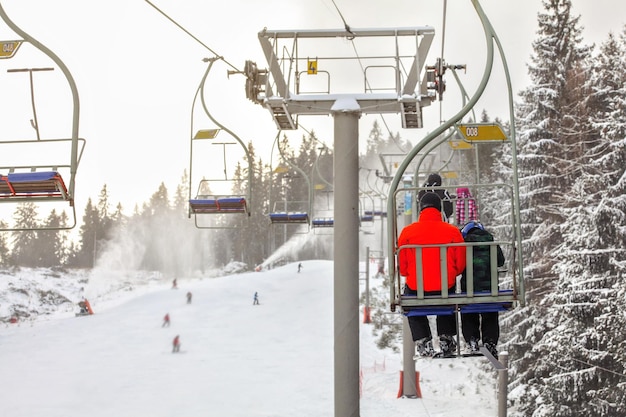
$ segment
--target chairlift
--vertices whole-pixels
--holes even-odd
[[[311,226],[316,234],[332,233],[332,229],[334,226],[334,212],[331,198],[332,190],[326,190],[320,187],[319,191],[325,195],[325,201],[316,199],[314,206],[313,215],[311,222]]]
[[[431,132],[412,149],[398,167],[390,186],[388,202],[388,260],[391,283],[390,290],[391,310],[395,311],[399,307],[403,313],[409,315],[452,314],[456,312],[472,312],[503,311],[525,304],[525,297],[521,248],[519,197],[515,148],[515,124],[511,122],[510,135],[504,134],[500,126],[495,124],[461,123],[461,118],[472,110],[486,86],[490,73],[489,69],[493,63],[494,43],[498,46],[502,61],[506,62],[499,42],[495,42],[495,35],[483,12],[477,9],[487,35],[493,42],[488,42],[488,64],[478,90],[457,114]],[[438,170],[456,174],[449,184],[445,184],[441,187],[457,191],[471,190],[474,195],[458,197],[455,202],[458,209],[462,204],[489,195],[498,197],[499,208],[505,212],[485,225],[489,229],[497,228],[496,241],[492,242],[398,246],[399,222],[400,217],[397,208],[404,202],[416,204],[415,196],[426,188],[417,186],[419,177]],[[511,179],[505,183],[482,182],[478,171],[474,182],[463,182],[457,174],[458,167],[454,166],[454,158],[446,161],[440,167],[423,169],[423,165],[426,155],[437,152],[455,132],[460,133],[465,141],[474,145],[476,159],[481,148],[478,144],[509,141],[513,160]],[[466,252],[467,287],[464,292],[459,288],[448,292],[446,253],[450,246],[465,246]],[[442,287],[440,295],[424,295],[421,262],[423,250],[439,248]],[[476,245],[489,246],[491,261],[491,285],[489,291],[475,291],[472,284],[473,251]],[[417,284],[417,294],[412,297],[402,294],[402,282],[398,269],[398,254],[408,249],[415,257]],[[495,261],[496,251],[498,246],[508,253],[506,269],[498,270]],[[513,102],[510,82],[507,77],[510,118],[514,120]],[[416,220],[418,212],[410,209],[403,215],[406,224]],[[402,182],[409,174],[413,176],[410,183]],[[468,204],[464,204],[463,215],[469,215],[467,208]],[[453,156],[460,155],[453,147]]]
[[[374,199],[370,193],[365,192],[361,190],[360,192],[361,196],[359,200],[360,222],[360,230],[366,234],[371,234],[374,233],[370,230],[365,229],[371,229],[374,225]],[[366,209],[367,206],[370,209]]]
[[[285,194],[285,200],[270,202],[272,205],[272,209],[269,214],[269,218],[272,225],[288,225],[292,224],[301,225],[306,224],[307,228],[305,232],[308,232],[308,227],[310,222],[311,200],[311,182],[309,177],[306,173],[287,158],[280,145],[280,130],[275,137],[274,144],[278,150],[282,161],[287,165],[281,165],[272,171],[272,175],[282,175],[281,180],[289,179],[293,179],[293,175],[289,175],[290,170],[297,172],[297,176],[301,178],[306,184],[307,194],[307,200],[289,200]],[[274,195],[270,189],[270,198]],[[272,187],[275,181],[271,181]]]
[[[70,138],[42,138],[37,120],[37,115],[34,103],[33,72],[50,71],[56,68],[29,68],[8,70],[8,72],[29,72],[31,84],[30,93],[33,106],[33,118],[30,123],[36,132],[37,139],[18,139],[0,140],[0,203],[21,203],[26,202],[49,203],[68,203],[71,208],[72,220],[71,224],[54,227],[44,226],[34,228],[2,227],[0,231],[55,230],[71,230],[77,223],[75,205],[75,184],[77,172],[85,144],[85,140],[78,137],[79,123],[79,100],[76,85],[66,65],[50,50],[14,24],[0,5],[0,16],[9,27],[24,40],[3,42],[3,49],[8,48],[8,53],[1,57],[9,59],[14,57],[20,45],[27,42],[48,56],[63,73],[69,83],[73,99],[72,132]]]
[[[251,200],[252,166],[251,156],[246,146],[237,135],[217,121],[208,110],[205,99],[205,85],[208,75],[216,60],[221,59],[218,57],[204,60],[209,63],[194,97],[192,108],[192,134],[190,142],[189,194],[189,218],[193,215],[196,227],[202,229],[223,229],[234,228],[231,221],[234,214],[243,215],[248,219],[251,214]],[[199,180],[196,194],[192,197],[191,192],[194,179],[194,166],[199,164],[204,167],[208,157],[215,154],[208,149],[207,144],[222,145],[223,165],[223,178],[212,177]],[[247,181],[228,177],[226,150],[228,145],[238,143],[243,149],[246,157],[248,177]],[[208,118],[219,128],[202,129],[193,134],[193,112],[198,95],[204,111]],[[237,142],[210,142],[217,137],[219,131],[224,131]],[[197,155],[203,156],[202,161]]]

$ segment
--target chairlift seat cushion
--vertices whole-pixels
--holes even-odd
[[[45,196],[47,195],[67,197],[67,189],[61,176],[55,171],[42,171],[40,172],[8,173],[6,176],[0,174],[0,194],[6,194],[14,196]]]
[[[448,306],[433,306],[413,307],[409,310],[405,310],[404,313],[407,317],[416,316],[426,316],[433,315],[437,316],[442,315],[450,315],[454,314],[455,307],[453,304]]]
[[[506,311],[510,310],[513,306],[513,302],[493,302],[491,303],[484,303],[468,304],[460,306],[460,311],[462,314],[469,313],[482,313],[497,312]]]
[[[194,213],[241,213],[247,211],[246,200],[242,197],[220,197],[216,198],[196,199],[190,199],[189,202],[191,208]]]
[[[441,297],[429,295],[424,298],[431,300],[432,304],[427,305],[413,306],[403,305],[404,314],[408,316],[440,315],[451,314],[455,309],[457,304],[438,305],[436,301],[441,299]],[[459,304],[458,305],[461,314],[474,313],[485,313],[507,311],[513,308],[514,303],[508,299],[500,301],[478,302]],[[491,291],[479,291],[474,293],[474,300],[479,301],[481,296],[491,296]],[[498,295],[509,297],[513,294],[513,290],[507,289],[498,291]],[[449,299],[466,296],[466,293],[460,293],[458,294],[450,294]],[[401,295],[403,300],[417,297],[412,295]]]
[[[270,213],[270,221],[277,223],[308,223],[308,214],[304,212],[277,212],[275,213]]]
[[[315,227],[333,227],[334,225],[334,219],[332,218],[317,218],[313,219],[312,224]]]

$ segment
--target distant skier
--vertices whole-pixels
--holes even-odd
[[[254,295],[253,305],[259,305],[258,292],[255,292]]]
[[[298,266],[298,272],[299,274],[302,268],[302,263],[299,263]]]
[[[191,304],[192,300],[192,294],[191,292],[187,292],[186,296],[187,300],[187,304]]]
[[[172,353],[175,353],[180,352],[180,340],[179,335],[176,335],[176,336],[173,341],[173,348]]]
[[[175,278],[172,283],[172,289],[176,289],[178,288],[177,285],[177,279]]]
[[[170,325],[170,317],[168,312],[164,317],[162,327],[169,327]]]

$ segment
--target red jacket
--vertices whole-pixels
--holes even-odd
[[[398,239],[398,247],[413,244],[432,244],[463,243],[464,239],[457,228],[449,223],[443,222],[440,211],[434,208],[426,208],[420,213],[418,221],[407,226],[403,229]],[[422,272],[424,283],[424,291],[441,291],[441,273],[439,247],[423,248],[422,261]],[[447,255],[448,288],[454,287],[456,280],[456,276],[462,273],[466,264],[465,246],[448,246]],[[407,286],[413,290],[417,290],[416,279],[415,248],[408,248],[399,251],[398,258],[400,275],[405,276]]]

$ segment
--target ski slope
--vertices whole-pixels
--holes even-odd
[[[297,274],[297,262],[274,269],[201,280],[178,279],[178,289],[171,289],[171,282],[163,282],[132,295],[122,294],[117,302],[92,300],[94,316],[78,317],[65,313],[28,323],[11,324],[0,329],[0,417],[191,417],[204,416],[245,417],[317,417],[334,415],[333,358],[333,265],[331,261],[305,261],[301,272]],[[420,360],[416,367],[420,374],[421,399],[398,399],[402,354],[376,348],[371,324],[361,323],[360,360],[362,395],[360,406],[360,417],[458,416],[479,417],[496,415],[495,371],[483,370],[477,365],[483,358]],[[171,353],[171,341],[180,334],[181,353]],[[171,327],[161,327],[165,313],[171,315]],[[186,291],[193,292],[193,303],[186,304]],[[260,306],[253,306],[254,291],[259,293]],[[372,279],[371,286],[380,285],[381,280]]]

